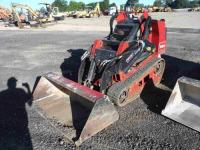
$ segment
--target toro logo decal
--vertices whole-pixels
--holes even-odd
[[[162,42],[160,42],[159,45],[159,50],[165,49],[166,47],[166,41]]]

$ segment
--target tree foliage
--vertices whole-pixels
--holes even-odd
[[[68,6],[67,10],[70,11],[79,10],[77,11],[85,9],[85,4],[82,2],[70,1],[69,5]]]
[[[176,9],[185,8],[193,8],[195,5],[199,3],[200,5],[200,0],[163,0],[163,3],[166,4],[171,7]]]
[[[55,0],[52,4],[51,6],[54,7],[58,7],[59,9],[59,11],[66,11],[67,9],[68,4],[66,0]]]
[[[159,7],[161,7],[163,4],[164,3],[160,0],[156,0],[154,3],[154,6]]]
[[[92,10],[93,9],[96,7],[97,3],[98,2],[93,2],[86,5],[88,6],[92,6]]]
[[[113,3],[109,5],[109,7],[113,7],[117,6],[116,3]]]
[[[137,4],[136,7],[145,7],[143,3],[139,4]]]
[[[200,4],[200,0],[196,0],[188,2],[191,4],[189,4],[190,6],[188,7],[193,7],[197,4]]]
[[[139,2],[139,0],[127,0],[126,5],[127,6],[133,6],[133,4],[135,4]]]
[[[184,8],[190,7],[189,6],[189,1],[187,0],[175,0],[173,4],[173,7],[177,9]]]
[[[173,2],[173,0],[165,0],[164,3],[171,7]]]
[[[100,8],[103,12],[104,10],[109,8],[109,0],[102,0],[104,1],[100,2]]]
[[[160,7],[166,4],[171,7],[174,8],[178,9],[181,8],[192,8],[196,5],[194,4],[200,4],[200,0],[155,0],[154,5],[155,6]],[[62,11],[66,11],[81,10],[85,9],[85,4],[82,2],[78,2],[71,0],[68,6],[68,2],[66,0],[54,0],[54,1],[51,6],[54,7],[59,7],[59,10]],[[100,3],[100,7],[102,11],[109,8],[109,7],[113,7],[116,6],[116,3],[109,4],[109,0],[102,0]],[[139,0],[127,0],[126,2],[126,6],[134,6],[132,5],[137,4],[136,6],[139,7],[143,7],[143,4],[138,4]],[[98,2],[93,2],[91,3],[90,3],[86,6],[92,6],[93,10]]]

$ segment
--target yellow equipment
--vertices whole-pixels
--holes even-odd
[[[72,17],[75,12],[76,11],[67,11],[69,12],[65,12],[66,16],[68,17]]]
[[[143,7],[138,7],[136,11],[137,12],[145,12],[147,9]]]
[[[41,5],[45,5],[46,7],[46,9],[42,8],[44,9],[41,8],[39,15],[39,22],[43,22],[41,23],[48,22],[52,22],[53,18],[52,17],[52,12],[51,7],[49,3],[38,3]]]
[[[25,27],[21,24],[24,22],[24,23],[28,23],[32,24],[34,21],[34,25],[36,21],[36,23],[41,23],[52,22],[53,18],[52,20],[52,10],[50,8],[50,4],[46,3],[39,3],[45,5],[46,5],[46,9],[41,9],[40,12],[36,12],[29,7],[29,6],[21,4],[15,4],[11,3],[11,7],[13,11],[13,22],[16,22],[20,28],[24,28]],[[23,17],[23,20],[21,16],[21,19],[20,16],[17,10],[16,10],[17,8],[26,9],[28,12],[28,16]]]
[[[200,11],[200,7],[199,4],[196,4],[194,8],[195,11]]]
[[[39,15],[43,14],[44,20],[42,21],[51,22],[53,19],[54,17],[54,20],[63,20],[65,19],[65,15],[64,14],[59,12],[59,8],[57,7],[50,7],[52,6],[48,3],[40,3],[38,4],[45,5],[46,7],[46,9],[42,8],[41,9],[39,14],[41,14]],[[41,20],[40,22],[42,22]],[[45,20],[46,19],[48,20]]]
[[[57,7],[53,7],[52,10],[53,11],[53,15],[52,15],[55,21],[56,20],[64,20],[65,19],[65,15],[64,14],[59,12],[59,8]]]
[[[199,4],[195,4],[195,7],[188,10],[189,11],[194,11],[192,12],[200,11],[200,7]]]
[[[24,26],[22,24],[24,20],[21,19],[19,14],[17,10],[15,9],[18,8],[24,9],[28,10],[28,21],[30,24],[30,21],[39,21],[38,18],[38,16],[29,6],[21,4],[15,4],[11,3],[11,7],[13,12],[13,22],[16,22],[20,28],[23,28]]]
[[[87,10],[79,10],[81,11],[77,11],[73,14],[73,18],[84,18],[86,16],[87,12]]]
[[[100,3],[97,3],[96,8],[95,6],[94,10],[91,10],[88,14],[87,12],[86,17],[90,17],[91,18],[96,16],[100,17],[101,13],[100,8]]]
[[[167,6],[169,5],[165,5],[162,7],[160,7],[156,9],[156,12],[171,12],[171,7]]]
[[[152,6],[148,8],[148,12],[155,12],[158,8],[159,7]]]
[[[94,10],[93,10],[88,9],[93,6],[86,6],[87,9],[86,9],[82,11],[78,11],[75,13],[74,13],[73,17],[76,18],[84,18],[85,17],[92,18],[96,16],[100,17],[101,12],[100,9],[100,3],[97,3],[96,8],[95,6]]]

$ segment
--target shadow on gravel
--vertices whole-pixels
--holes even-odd
[[[71,49],[67,51],[72,54],[71,55],[69,58],[64,59],[64,61],[61,65],[60,68],[62,72],[63,77],[64,77],[73,81],[77,82],[78,80],[78,72],[81,62],[81,56],[84,54],[85,50],[81,49],[76,49],[76,50]]]
[[[184,60],[167,55],[162,55],[162,58],[164,58],[166,62],[166,65],[165,72],[164,72],[162,84],[163,84],[172,89],[173,89],[178,78],[182,77],[183,76],[195,79],[200,80],[200,64],[189,61]]]
[[[170,91],[167,91],[154,86],[154,84],[152,80],[151,80],[149,81],[148,81],[143,90],[140,96],[141,98],[148,107],[148,109],[152,111],[153,112],[160,114],[161,112],[165,107],[167,103],[171,93]]]
[[[32,144],[31,139],[29,134],[28,123],[28,119],[26,110],[25,105],[27,102],[30,106],[32,105],[31,100],[32,96],[28,83],[24,83],[23,86],[28,90],[27,94],[23,89],[19,88],[15,88],[17,87],[17,82],[16,78],[12,77],[8,79],[7,83],[8,89],[5,90],[0,92],[0,149],[3,150],[32,150]]]
[[[167,32],[171,32],[180,33],[186,33],[199,34],[200,32],[200,30],[199,29],[187,28],[167,28]]]
[[[166,62],[166,66],[165,71],[163,77],[163,79],[161,83],[171,89],[173,89],[178,79],[179,78],[183,76],[184,76],[195,79],[200,80],[200,64],[189,61],[184,60],[180,59],[170,56],[166,55],[162,55],[162,58],[164,58]],[[160,114],[161,112],[165,107],[171,94],[171,92],[170,92],[154,86],[153,81],[149,81],[145,86],[141,94],[141,97],[144,102],[148,105],[148,109],[149,109],[154,112]]]

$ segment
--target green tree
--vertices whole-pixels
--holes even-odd
[[[144,4],[142,2],[141,4],[137,4],[136,7],[144,7]]]
[[[189,1],[189,7],[193,8],[194,6],[195,8],[195,5],[200,3],[200,0],[192,0],[194,1]]]
[[[102,11],[109,8],[109,0],[102,0],[104,1],[100,2],[100,8]]]
[[[87,4],[87,6],[92,6],[92,8],[93,10],[96,6],[97,2],[95,2]]]
[[[83,10],[85,8],[85,4],[82,2],[70,1],[69,6],[68,4],[68,9],[66,10],[70,11],[79,10]]]
[[[116,5],[116,3],[113,3],[108,6],[110,7],[115,7]]]
[[[172,7],[173,4],[173,0],[163,0],[163,2],[162,0],[163,4],[165,4],[169,6],[170,7]]]
[[[163,4],[164,3],[160,0],[156,0],[154,3],[154,6],[159,7],[161,7]]]
[[[174,8],[178,9],[182,8],[186,8],[189,7],[190,4],[188,0],[175,0],[172,6]]]
[[[166,0],[165,3],[166,4],[170,6],[172,5],[173,1],[174,0]]]
[[[59,9],[59,11],[66,11],[67,10],[68,2],[64,0],[55,0],[52,4],[51,6],[54,7],[58,7]]]
[[[126,5],[127,6],[133,6],[133,4],[135,4],[139,2],[139,0],[127,0]]]
[[[85,9],[85,3],[81,2],[78,2],[78,8],[81,9]]]

